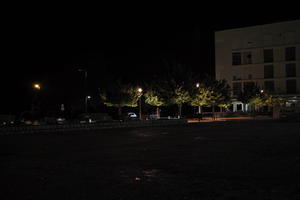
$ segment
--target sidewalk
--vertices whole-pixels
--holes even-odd
[[[273,118],[270,116],[255,116],[255,118],[253,117],[246,116],[243,116],[239,117],[221,117],[213,119],[210,117],[205,117],[201,120],[197,119],[187,119],[188,123],[210,122],[223,121],[229,121],[246,120],[270,120]]]

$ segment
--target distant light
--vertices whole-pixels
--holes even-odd
[[[40,90],[41,88],[40,84],[35,84],[32,86],[36,89]]]
[[[88,99],[92,98],[90,97],[92,96],[87,96]]]
[[[199,82],[198,84],[197,82],[196,87],[199,88],[200,86]]]
[[[265,91],[263,90],[259,91],[262,93]]]
[[[138,88],[137,92],[138,91],[140,93],[142,93],[143,89],[142,91],[142,88]]]

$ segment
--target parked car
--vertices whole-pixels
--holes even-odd
[[[66,119],[62,117],[58,117],[57,120],[57,124],[65,124],[66,123]]]
[[[128,112],[127,115],[128,118],[137,118],[137,115],[133,112]]]
[[[157,114],[155,112],[154,114],[150,114],[149,117],[150,120],[157,120],[159,118]]]
[[[133,112],[128,112],[122,116],[123,120],[137,120],[138,118],[137,114]]]

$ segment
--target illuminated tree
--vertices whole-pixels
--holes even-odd
[[[199,107],[205,106],[212,107],[213,116],[214,118],[214,114],[215,106],[219,106],[222,108],[226,107],[225,108],[229,106],[231,102],[230,93],[230,88],[228,84],[227,84],[225,80],[219,80],[221,81],[210,79],[212,78],[207,77],[207,78],[201,81],[203,82],[198,85],[200,86],[196,88],[193,93],[191,103],[192,106],[201,106]]]
[[[190,104],[193,106],[199,106],[200,108],[200,114],[202,110],[201,107],[204,106],[208,106],[211,96],[211,90],[208,88],[204,86],[206,85],[201,85],[200,87],[195,90],[191,98]]]
[[[272,107],[272,111],[273,119],[279,119],[280,117],[280,110],[281,108],[284,104],[285,100],[281,97],[277,96],[267,95],[266,100],[266,104],[271,107]]]
[[[122,107],[126,106],[131,107],[136,107],[139,99],[140,95],[137,89],[137,87],[130,85],[123,84],[122,85],[120,81],[118,81],[114,84],[110,85],[110,87],[100,93],[100,98],[103,103],[107,106],[112,107],[117,107],[118,109],[118,114],[120,118],[122,114]]]
[[[274,96],[270,94],[263,92],[256,95],[256,96],[250,99],[249,103],[258,106],[256,107],[266,106],[270,106],[273,110],[273,118],[279,118],[280,110],[281,106],[283,105],[285,101],[282,97],[276,96]]]
[[[174,89],[174,93],[171,99],[171,102],[174,104],[178,105],[178,115],[181,119],[182,111],[182,104],[189,102],[191,98],[189,92],[181,86],[177,85],[178,86]]]
[[[160,92],[168,105],[172,105],[173,104],[177,105],[178,109],[178,115],[181,119],[182,115],[182,108],[183,104],[189,103],[191,99],[190,91],[193,86],[196,79],[197,79],[197,75],[191,71],[188,67],[180,63],[175,59],[171,61],[164,60],[164,65],[163,70],[165,71],[161,74],[160,78],[161,82],[159,85],[159,88]]]
[[[149,89],[145,92],[144,96],[145,94],[145,103],[146,103],[152,106],[156,106],[156,113],[158,118],[160,118],[160,111],[159,107],[164,105],[166,104],[165,100],[161,97],[161,95],[158,90],[153,89]]]

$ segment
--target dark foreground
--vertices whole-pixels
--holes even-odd
[[[42,200],[65,199],[101,199],[105,200],[118,199],[224,199],[232,200],[237,199],[300,199],[300,123],[287,123],[260,121],[250,121],[246,122],[227,122],[192,124],[185,126],[158,128],[149,128],[104,130],[92,132],[74,132],[70,133],[0,136],[0,200],[13,199],[23,200],[36,199]]]

